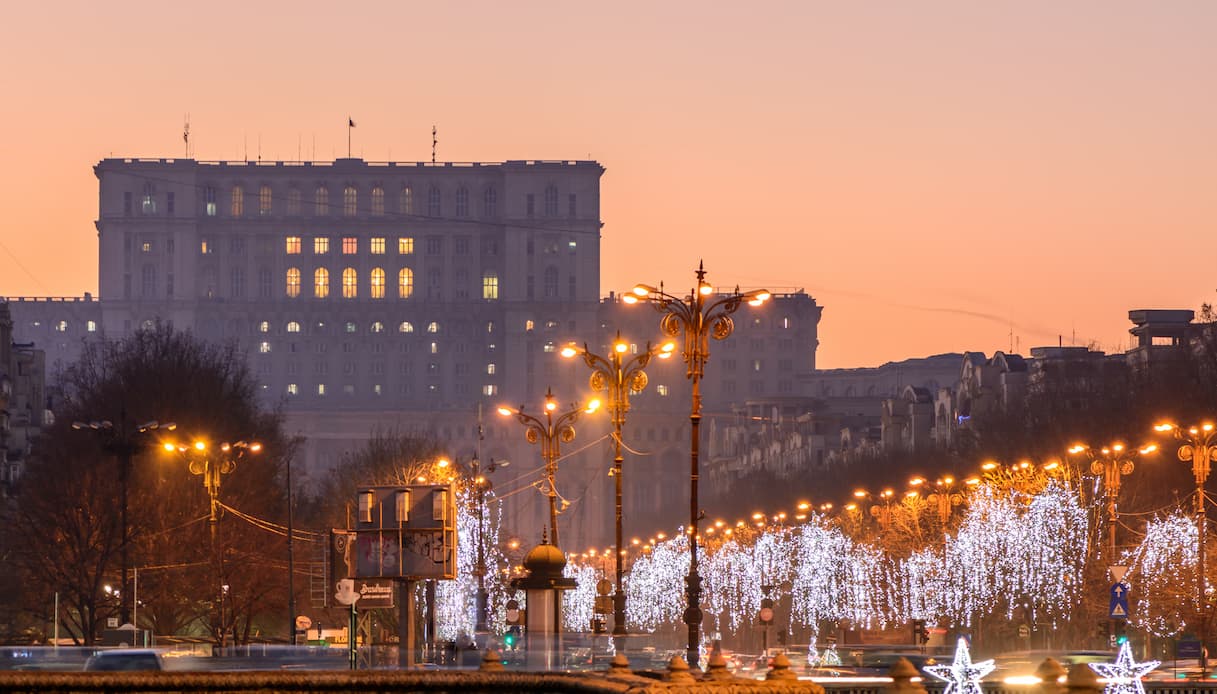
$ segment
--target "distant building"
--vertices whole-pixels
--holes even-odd
[[[600,297],[600,164],[593,161],[511,161],[500,163],[379,163],[347,158],[329,162],[212,162],[166,159],[105,159],[94,167],[99,180],[99,295],[80,298],[13,298],[16,335],[45,349],[52,372],[77,358],[83,340],[120,336],[162,320],[212,341],[233,341],[246,353],[267,404],[283,404],[289,431],[307,436],[297,467],[303,477],[320,475],[368,438],[373,428],[429,431],[449,442],[456,456],[509,459],[518,485],[535,482],[540,452],[524,440],[523,426],[495,415],[499,403],[538,411],[550,386],[563,404],[588,396],[586,366],[559,357],[560,346],[574,340],[604,354],[618,331],[638,349],[660,341],[659,315],[648,306],[626,306],[614,295]],[[799,378],[814,370],[821,308],[802,291],[770,287],[776,299],[759,312],[744,306],[735,316],[736,335],[714,342],[703,386],[705,428],[751,398],[799,395]],[[671,503],[671,490],[687,488],[689,392],[682,363],[653,361],[648,389],[635,397],[624,439],[641,457],[626,464],[632,518],[658,524],[682,517]],[[612,506],[605,421],[586,417],[559,470],[558,488],[583,507],[562,517],[562,535],[579,543],[603,542],[611,533]],[[539,493],[512,495],[507,524],[538,536],[547,511]],[[692,284],[693,257],[669,279],[669,288]],[[711,268],[710,280],[727,280],[730,268]]]
[[[42,428],[50,424],[50,412],[46,409],[45,390],[45,369],[43,352],[30,344],[13,343],[13,327],[8,304],[0,301],[0,496],[9,496],[20,478],[34,438]]]

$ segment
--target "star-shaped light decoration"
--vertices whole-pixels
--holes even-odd
[[[1114,663],[1092,663],[1088,664],[1098,675],[1108,681],[1103,694],[1145,694],[1141,679],[1146,674],[1158,666],[1161,661],[1153,660],[1142,663],[1136,663],[1133,658],[1128,641],[1122,644]]]
[[[979,681],[983,677],[993,671],[995,666],[993,660],[988,660],[977,663],[972,663],[966,640],[961,637],[958,641],[954,661],[951,665],[931,665],[923,668],[926,672],[943,681],[949,683],[942,694],[983,694]]]

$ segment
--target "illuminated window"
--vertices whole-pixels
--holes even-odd
[[[214,247],[210,243],[208,238],[205,237],[200,239],[200,253],[204,255],[209,255],[213,253]]]
[[[267,185],[262,185],[259,190],[259,214],[263,216],[270,215],[272,212],[272,189]]]
[[[370,332],[375,333],[382,333],[384,330],[384,324],[380,321],[374,321],[370,327]]]
[[[324,396],[326,393],[326,388],[325,384],[317,384],[317,396]]]
[[[535,322],[530,319],[525,321],[525,332],[532,332],[535,327]]]
[[[438,323],[433,321],[428,324],[427,328],[427,332],[433,334],[438,333],[440,328]]]
[[[556,349],[555,345],[551,340],[545,344],[543,348],[544,352],[549,353],[553,353]]]
[[[369,252],[374,255],[380,255],[385,254],[385,237],[375,237],[370,239],[369,244]]]
[[[483,386],[482,391],[485,396],[493,396],[497,394],[497,386],[493,384],[488,384]]]
[[[412,269],[408,268],[403,268],[399,271],[398,280],[398,294],[399,298],[404,299],[411,297],[414,289],[414,279]]]
[[[150,182],[144,185],[141,203],[142,213],[146,215],[152,215],[156,213],[155,189]]]
[[[286,295],[291,298],[299,297],[301,285],[301,271],[297,268],[293,267],[288,269],[286,273]]]
[[[270,329],[270,325],[268,321],[261,321],[259,324],[259,332],[264,333],[268,333]]]
[[[329,252],[329,241],[328,237],[314,237],[313,251],[315,255],[323,255]]]
[[[353,333],[357,332],[357,323],[350,321],[346,321],[344,328],[346,333]]]
[[[355,269],[351,268],[344,268],[342,275],[342,297],[348,299],[357,297],[357,273]]]
[[[315,199],[314,212],[315,216],[324,216],[328,215],[329,209],[329,200],[328,189],[323,186],[319,186],[315,192]]]
[[[492,272],[487,272],[483,277],[483,299],[490,300],[497,300],[499,297],[499,284],[497,275]]]
[[[216,216],[217,212],[217,190],[213,187],[209,186],[204,189],[204,207],[206,216]]]
[[[299,391],[298,390],[298,385],[294,383],[287,384],[287,394],[293,396],[297,395]]]
[[[234,186],[231,195],[231,216],[235,217],[239,217],[243,215],[243,189],[238,186]]]
[[[317,298],[324,298],[328,297],[329,291],[329,277],[328,270],[324,268],[317,268],[314,273],[314,296]]]
[[[86,330],[89,332],[97,332],[97,325],[96,321],[91,320],[86,323]]]
[[[496,363],[488,363],[486,367],[486,371],[487,375],[495,375],[496,371]]]
[[[356,237],[342,237],[342,254],[347,255],[352,255],[357,253],[358,247],[358,241]]]
[[[146,241],[141,244],[141,251],[144,253],[150,253],[153,248],[153,243]]]
[[[301,254],[301,237],[297,236],[286,237],[286,254]]]
[[[343,192],[343,206],[344,216],[355,216],[357,213],[357,193],[355,188],[351,186],[346,186]]]
[[[287,201],[287,216],[299,216],[301,213],[301,205],[302,199],[301,192],[298,188],[293,188],[288,190]]]
[[[457,217],[466,217],[470,214],[468,208],[469,196],[468,189],[462,186],[456,191],[455,202],[455,213]]]
[[[374,216],[384,216],[384,189],[378,186],[372,189],[371,194],[371,214]]]
[[[412,190],[410,186],[406,186],[401,189],[399,200],[399,213],[408,215],[413,214],[413,203]]]
[[[558,212],[558,191],[556,186],[551,185],[546,188],[544,194],[544,212],[545,216],[557,216]]]
[[[657,392],[659,396],[665,396],[669,395],[669,390],[668,386],[664,385],[657,385]]]
[[[414,239],[411,237],[399,237],[398,242],[398,251],[399,255],[410,255],[414,253]]]
[[[381,268],[372,268],[370,275],[370,296],[374,299],[383,299],[385,295],[385,271]]]
[[[414,333],[414,327],[412,323],[408,321],[403,321],[405,322],[400,323],[398,330],[402,333]]]
[[[291,321],[287,323],[286,332],[291,333],[299,333],[301,330],[301,324],[296,321]]]
[[[54,330],[57,332],[66,332],[68,325],[66,320],[58,320],[54,325]]]
[[[264,354],[271,352],[271,344],[267,341],[262,341],[259,345],[259,352]]]
[[[433,341],[429,343],[429,350],[431,354],[438,354],[438,343]]]

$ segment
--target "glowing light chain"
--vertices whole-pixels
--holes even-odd
[[[1158,666],[1161,661],[1153,660],[1138,664],[1134,661],[1129,643],[1125,642],[1121,646],[1116,659],[1113,663],[1088,663],[1089,667],[1108,681],[1103,694],[1145,694],[1141,679],[1146,674]]]
[[[993,660],[988,660],[977,663],[972,663],[967,643],[963,637],[958,640],[953,663],[949,665],[930,665],[923,668],[926,672],[939,679],[948,683],[943,694],[983,694],[979,680],[994,670],[995,665]]]

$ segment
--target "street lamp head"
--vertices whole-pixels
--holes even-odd
[[[601,407],[601,402],[598,398],[594,398],[588,402],[585,408],[585,412],[590,414],[595,412]]]
[[[853,492],[853,496],[857,498],[865,498],[868,494],[867,490],[858,489]]]
[[[1155,444],[1149,444],[1141,448],[1137,451],[1142,455],[1146,455],[1154,453],[1158,451],[1158,446]]]
[[[644,298],[657,291],[654,287],[645,284],[639,283],[632,290],[632,295],[639,298]]]
[[[504,406],[499,406],[497,409],[498,414],[502,416],[511,416],[515,414],[517,410]]]
[[[575,343],[571,343],[560,350],[560,355],[565,358],[571,358],[580,354],[582,350],[579,349]]]
[[[616,353],[621,354],[625,354],[629,350],[629,346],[624,340],[618,340],[613,343],[613,349]]]
[[[1077,454],[1083,452],[1087,450],[1087,446],[1081,443],[1077,443],[1067,449],[1068,453],[1073,454]]]
[[[193,447],[198,451],[205,451],[207,446],[204,441],[199,440],[194,442]]]
[[[708,283],[700,282],[698,289],[698,293],[703,296],[707,296],[712,295],[715,291],[714,287]]]
[[[668,340],[659,347],[658,353],[658,357],[662,359],[668,358],[676,351],[676,342]]]
[[[178,450],[177,445],[172,442],[166,442],[162,444],[163,449],[168,452],[174,452]]]
[[[1160,432],[1167,432],[1175,430],[1178,426],[1173,423],[1167,422],[1161,422],[1153,427],[1155,431]]]

